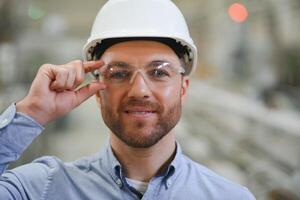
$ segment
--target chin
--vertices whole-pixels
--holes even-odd
[[[129,146],[136,148],[148,148],[154,145],[160,141],[167,133],[165,133],[156,130],[152,127],[153,128],[144,128],[139,130],[137,129],[133,130],[129,130],[127,131],[123,134],[118,136],[119,138],[120,139]]]

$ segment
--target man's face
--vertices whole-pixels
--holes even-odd
[[[162,86],[153,84],[139,72],[133,78],[130,83],[124,84],[108,84],[105,90],[100,91],[97,95],[97,100],[101,107],[102,115],[104,122],[119,139],[131,147],[144,148],[150,147],[155,144],[172,130],[179,120],[181,115],[181,111],[182,101],[185,96],[189,81],[187,77],[183,77],[179,74],[173,77],[172,80]],[[152,41],[130,41],[116,44],[106,50],[101,59],[107,64],[114,62],[120,62],[127,63],[138,68],[152,62],[164,60],[168,62],[177,69],[181,66],[178,58],[171,48],[161,43]]]

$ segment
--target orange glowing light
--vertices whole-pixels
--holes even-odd
[[[231,5],[228,10],[228,13],[231,19],[236,22],[240,23],[244,22],[247,18],[248,16],[248,12],[246,7],[242,4],[238,3],[235,3]]]

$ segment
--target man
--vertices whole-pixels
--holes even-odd
[[[217,175],[208,169],[194,162],[182,154],[179,144],[175,140],[174,128],[181,116],[181,109],[189,84],[188,75],[195,69],[197,52],[189,33],[184,18],[176,6],[170,0],[110,0],[103,7],[95,20],[90,39],[84,49],[88,62],[75,61],[59,66],[48,64],[41,66],[26,97],[18,103],[11,105],[0,117],[0,168],[2,175],[0,181],[0,199],[110,199],[206,199],[215,200],[226,199],[249,200],[255,198],[248,190]],[[67,113],[94,94],[101,110],[103,120],[110,130],[110,143],[101,153],[70,163],[65,163],[54,157],[43,157],[27,165],[5,171],[7,165],[18,158],[35,137],[41,133],[45,124]],[[94,72],[95,80],[89,84],[78,89],[84,78],[84,73]]]

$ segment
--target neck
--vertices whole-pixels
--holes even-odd
[[[132,179],[145,182],[149,182],[151,178],[166,171],[167,168],[173,159],[175,155],[175,150],[176,146],[175,141],[175,134],[172,132],[170,132],[157,143],[149,148],[137,148],[131,147],[126,144],[118,138],[112,133],[111,134],[110,141],[112,149],[116,157],[123,167],[124,171],[126,177]]]

